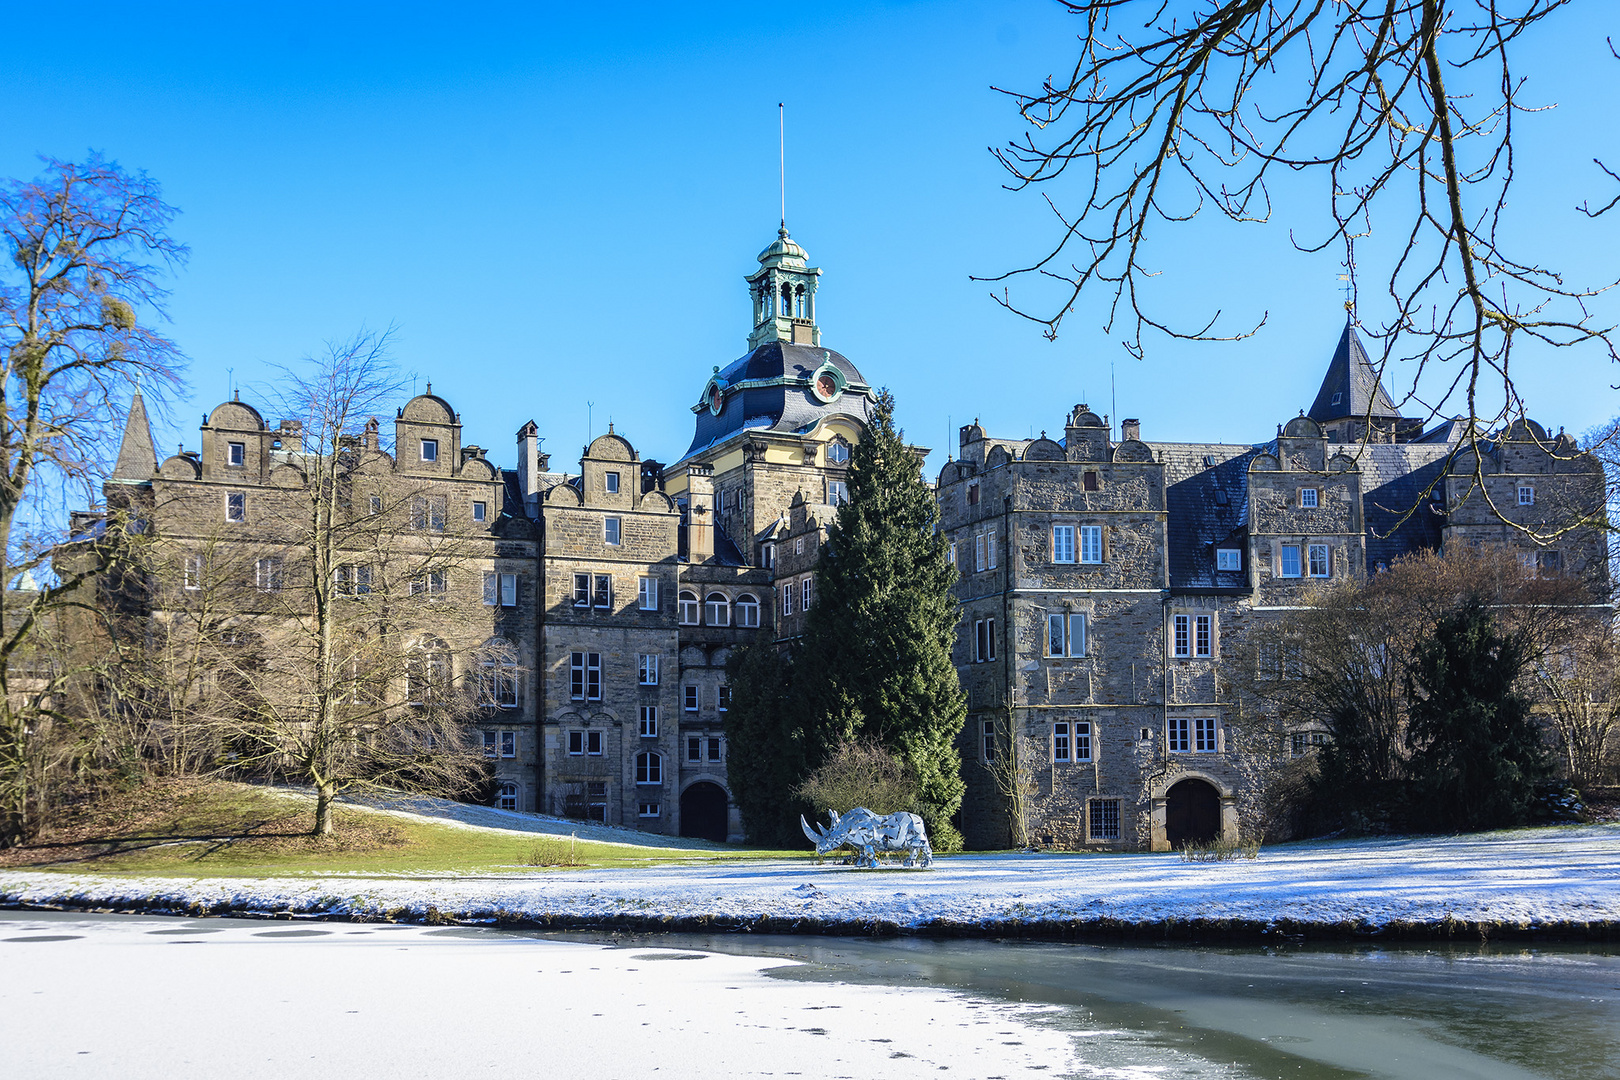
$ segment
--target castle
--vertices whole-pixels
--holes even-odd
[[[692,444],[671,466],[647,458],[611,427],[586,447],[575,472],[552,471],[534,421],[518,431],[515,469],[462,442],[460,414],[429,388],[397,410],[389,454],[374,422],[358,440],[379,480],[409,494],[398,528],[455,544],[455,557],[437,569],[416,569],[400,599],[422,666],[479,686],[476,724],[496,780],[496,805],[722,841],[743,836],[726,775],[727,656],[765,633],[790,641],[815,598],[814,567],[873,406],[873,387],[850,360],[823,345],[815,308],[819,271],[783,226],[747,279],[755,315],[746,355],[706,378],[695,403]],[[1156,849],[1237,830],[1254,769],[1225,739],[1226,719],[1213,674],[1222,643],[1251,620],[1282,615],[1312,582],[1369,572],[1403,552],[1463,542],[1514,543],[1544,571],[1606,573],[1602,538],[1589,529],[1538,549],[1486,510],[1472,459],[1453,458],[1461,425],[1422,426],[1399,415],[1348,325],[1314,404],[1259,445],[1145,442],[1137,419],[1113,427],[1082,404],[1067,416],[1062,439],[999,439],[970,424],[936,482],[941,527],[957,570],[962,620],[955,658],[971,714],[960,741],[969,788],[961,825],[971,846],[1004,846],[1007,826],[986,767],[996,752],[994,720],[1008,702],[1044,757],[1031,830],[1052,846]],[[251,404],[228,400],[206,416],[198,447],[158,461],[143,403],[134,399],[106,504],[139,506],[144,526],[183,553],[171,578],[150,590],[154,618],[195,604],[203,549],[241,548],[241,617],[264,617],[295,567],[274,553],[284,502],[308,484],[298,423],[269,424]],[[1571,439],[1522,422],[1494,439],[1479,469],[1485,491],[1516,520],[1539,525],[1563,488],[1584,496],[1602,485]],[[362,545],[340,569],[346,596],[362,600],[387,571]]]

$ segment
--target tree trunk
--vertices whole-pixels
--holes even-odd
[[[338,789],[334,783],[326,782],[318,785],[316,789],[316,807],[314,835],[321,836],[330,836],[334,833],[333,816],[333,808]]]

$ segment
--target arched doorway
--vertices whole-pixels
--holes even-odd
[[[727,796],[723,788],[711,782],[699,781],[688,787],[681,796],[680,809],[681,819],[680,836],[723,842],[727,839]]]
[[[1168,790],[1166,800],[1166,837],[1172,850],[1180,849],[1188,843],[1207,844],[1215,840],[1220,830],[1220,794],[1209,782],[1194,778],[1187,778],[1176,783]]]

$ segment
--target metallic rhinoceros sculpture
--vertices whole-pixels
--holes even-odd
[[[829,810],[830,826],[815,831],[801,814],[801,825],[806,836],[815,844],[817,853],[822,855],[842,847],[855,848],[857,865],[870,868],[877,865],[877,852],[905,851],[903,866],[910,867],[918,863],[925,869],[931,865],[933,856],[922,819],[916,814],[900,812],[882,816],[859,806],[842,815]]]

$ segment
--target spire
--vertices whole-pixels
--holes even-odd
[[[116,464],[110,478],[113,482],[132,483],[144,483],[150,481],[156,473],[157,463],[155,446],[148,417],[142,396],[137,389],[132,399]]]
[[[1347,322],[1315,401],[1308,412],[1310,418],[1322,424],[1345,419],[1358,419],[1370,416],[1373,420],[1398,418],[1402,415],[1381,384],[1377,373],[1351,323]]]

